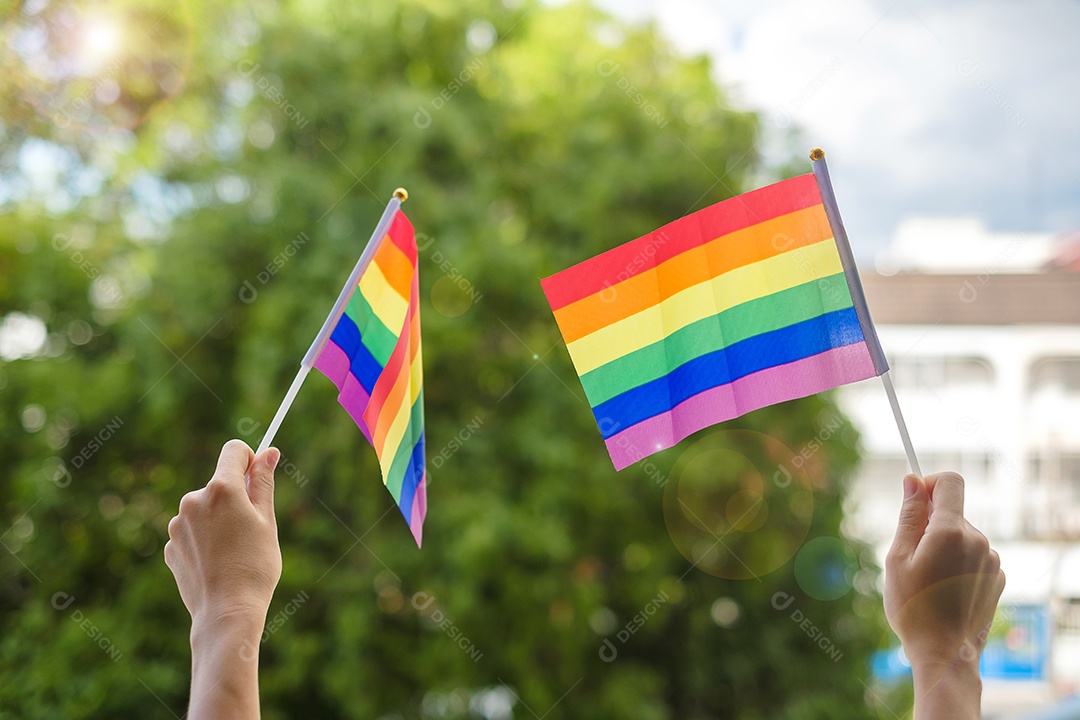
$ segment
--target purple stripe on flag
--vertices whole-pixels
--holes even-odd
[[[363,416],[368,404],[369,396],[365,389],[350,371],[351,361],[344,351],[331,340],[324,347],[314,364],[315,368],[327,376],[339,389],[338,401],[347,411],[371,444],[371,437]]]
[[[671,447],[697,430],[773,404],[814,394],[845,384],[876,376],[875,367],[864,341],[836,348],[793,362],[766,369],[743,377],[733,382],[697,394],[668,411],[642,421],[610,437],[605,441],[616,470],[620,470],[659,450]],[[598,419],[602,429],[604,419]]]
[[[413,501],[411,513],[411,519],[408,523],[419,548],[422,543],[422,536],[423,524],[427,508],[426,493],[427,477],[426,472],[416,489]]]
[[[349,372],[351,363],[347,354],[332,340],[328,340],[315,361],[313,366],[334,382],[340,389],[342,381]]]
[[[364,413],[368,405],[369,395],[360,383],[351,373],[345,377],[344,386],[340,390],[338,398],[339,402],[354,420],[368,441],[372,442],[370,433],[364,418]]]

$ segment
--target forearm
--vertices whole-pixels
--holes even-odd
[[[958,658],[952,663],[941,663],[913,665],[914,695],[914,720],[979,720],[980,714],[982,683],[979,675],[977,661],[966,661]]]
[[[190,701],[187,718],[191,720],[258,720],[260,713],[258,690],[258,653],[265,617],[242,616],[221,620],[193,623],[191,635],[192,657],[192,679]]]

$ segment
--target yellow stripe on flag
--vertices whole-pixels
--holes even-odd
[[[402,373],[398,378],[391,396],[396,397],[399,392],[411,398],[408,403],[400,402],[392,419],[380,416],[379,420],[380,426],[385,420],[389,421],[382,448],[377,450],[381,465],[385,462],[387,472],[407,429],[411,414],[411,408],[419,396],[421,390],[422,368],[419,352],[414,358],[407,373]],[[400,383],[408,383],[408,388],[401,388]]]
[[[578,374],[582,375],[611,361],[659,341],[678,330],[694,322],[717,314],[745,302],[843,271],[838,251],[833,238],[822,241],[735,269],[682,291],[662,302],[600,329],[567,345]]]
[[[403,328],[408,309],[408,301],[400,296],[394,288],[389,283],[376,263],[371,263],[361,278],[359,285],[359,289],[377,317],[390,332],[396,335],[400,334]]]

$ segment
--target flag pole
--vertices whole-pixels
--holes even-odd
[[[810,153],[813,171],[838,250],[855,311],[859,321],[876,373],[882,380],[912,473],[922,478],[921,469],[904,420],[889,373],[889,366],[873,323],[846,230],[840,215],[823,150],[815,147]]]
[[[912,472],[921,478],[922,472],[909,435],[905,420],[902,414],[891,378],[888,371],[880,376],[885,388],[904,447]]]
[[[320,353],[324,347],[358,284],[360,279],[386,234],[400,206],[409,197],[405,188],[397,188],[388,204],[352,272],[343,287],[333,307],[304,357],[288,391],[278,408],[258,447],[256,454],[263,452],[270,447],[279,428]]]

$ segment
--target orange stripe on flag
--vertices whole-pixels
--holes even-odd
[[[380,246],[373,259],[378,266],[387,282],[395,291],[398,295],[407,300],[409,299],[411,283],[415,269],[412,263],[395,243],[389,242],[387,238]]]
[[[823,205],[819,204],[735,231],[688,250],[652,268],[554,311],[557,320],[567,344],[657,304],[690,287],[710,280],[733,269],[779,255],[793,249],[813,244],[833,236]]]
[[[393,420],[405,405],[404,399],[408,388],[411,373],[409,366],[402,364],[398,369],[385,402],[380,408],[378,416],[375,420],[374,426],[368,425],[372,430],[372,443],[381,457],[383,453],[385,443],[390,426]]]
[[[381,456],[389,428],[401,405],[406,405],[406,412],[411,402],[406,402],[406,394],[409,389],[412,374],[411,367],[419,351],[420,337],[418,298],[419,294],[417,278],[414,274],[409,310],[408,332],[403,331],[384,370],[372,391],[369,403],[364,413],[364,418],[371,433],[371,441],[377,452]]]

